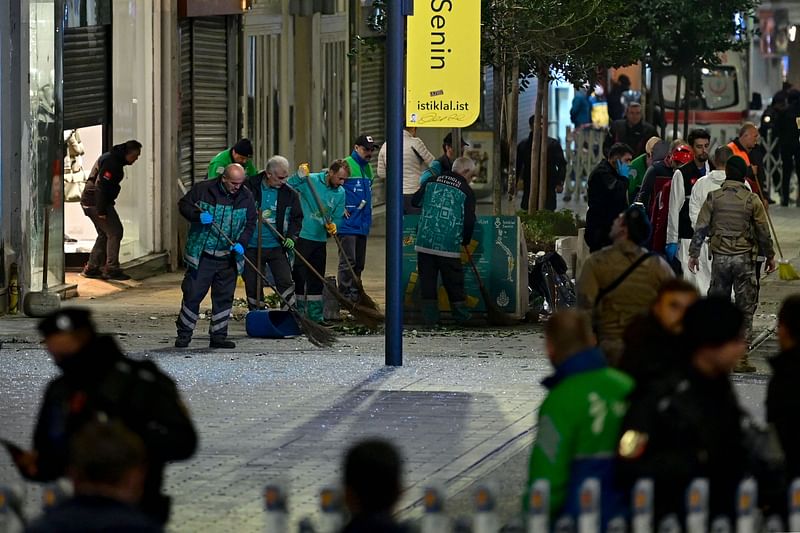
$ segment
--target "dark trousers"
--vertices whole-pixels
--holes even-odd
[[[316,299],[321,301],[324,283],[312,272],[306,267],[302,260],[296,259],[294,264],[293,275],[296,294],[302,297],[309,296],[319,296]],[[313,241],[302,238],[298,238],[296,245],[296,251],[300,254],[323,276],[325,275],[327,250],[326,246],[326,242]]]
[[[338,285],[340,292],[354,302],[358,300],[359,293],[356,282],[348,266],[348,260],[355,274],[360,279],[365,266],[367,235],[340,235],[341,248],[339,255],[338,278]]]
[[[460,258],[444,257],[418,251],[417,267],[422,300],[437,300],[438,276],[440,274],[451,305],[465,302],[464,273]]]
[[[259,265],[263,274],[267,265],[272,273],[276,288],[286,302],[291,305],[295,304],[294,286],[291,267],[283,249],[279,247],[272,248],[262,248],[261,259],[261,266],[257,263],[258,248],[250,248],[246,249],[246,257],[254,264]],[[249,310],[258,309],[258,301],[263,302],[263,281],[261,294],[258,294],[258,283],[259,277],[257,273],[247,262],[244,268],[243,276]]]
[[[404,207],[403,214],[410,215],[417,215],[422,213],[422,209],[417,207],[412,206],[411,201],[414,194],[403,194],[403,201]]]
[[[110,206],[107,210],[106,219],[99,218],[95,207],[84,208],[84,213],[90,218],[94,225],[97,233],[97,239],[92,249],[86,266],[86,270],[103,269],[108,273],[120,269],[119,256],[120,245],[123,234],[123,227],[114,206]]]
[[[181,287],[183,295],[179,316],[176,322],[178,337],[191,337],[198,319],[200,305],[210,289],[212,301],[212,315],[209,327],[209,333],[212,339],[223,339],[227,337],[229,319],[231,311],[238,273],[235,260],[232,256],[220,258],[202,255],[197,269],[187,268]]]
[[[800,146],[783,146],[781,149],[782,171],[781,196],[781,204],[785,206],[789,204],[790,186],[793,171],[796,172],[800,181]],[[797,201],[800,206],[800,192]]]

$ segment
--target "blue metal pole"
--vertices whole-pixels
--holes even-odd
[[[403,1],[390,3],[388,10],[387,58],[387,187],[386,273],[387,271],[386,297],[385,365],[390,366],[402,366],[403,358],[403,297],[401,284],[402,270],[402,240],[403,204],[402,187],[403,165],[404,79],[404,57],[405,31]]]

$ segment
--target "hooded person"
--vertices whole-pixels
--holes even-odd
[[[93,223],[97,233],[97,238],[82,273],[86,278],[99,278],[123,281],[131,278],[121,270],[119,259],[120,246],[123,235],[123,226],[115,207],[115,202],[121,191],[121,183],[125,176],[124,167],[135,163],[141,154],[142,144],[135,140],[130,140],[114,146],[110,151],[100,156],[93,166],[81,197],[81,205],[85,214]]]

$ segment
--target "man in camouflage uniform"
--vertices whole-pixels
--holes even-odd
[[[774,272],[776,268],[773,245],[768,226],[764,207],[758,196],[747,189],[744,183],[748,165],[742,158],[735,156],[729,159],[725,166],[726,178],[721,188],[709,194],[698,216],[689,252],[690,257],[688,267],[693,272],[697,273],[701,248],[706,236],[710,238],[709,246],[712,253],[712,277],[708,295],[728,297],[733,287],[736,304],[745,315],[745,332],[748,338],[751,334],[753,317],[758,301],[758,283],[755,265],[757,253],[760,247],[767,258],[767,272]],[[749,363],[745,354],[736,369],[737,372],[755,372],[755,367]]]

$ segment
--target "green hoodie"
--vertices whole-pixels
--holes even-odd
[[[226,149],[215,156],[211,161],[208,168],[207,177],[209,179],[217,178],[223,173],[225,168],[234,162],[232,158],[231,149]],[[249,177],[258,174],[258,171],[251,158],[247,162],[243,167],[245,171],[245,175]]]

